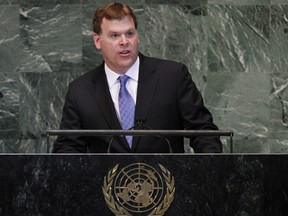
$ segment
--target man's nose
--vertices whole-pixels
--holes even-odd
[[[121,38],[121,44],[125,45],[129,42],[128,41],[125,35],[122,35]]]

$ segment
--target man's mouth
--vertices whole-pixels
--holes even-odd
[[[120,54],[128,54],[130,52],[127,50],[123,50],[125,51],[121,51]]]

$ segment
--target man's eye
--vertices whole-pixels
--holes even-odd
[[[132,32],[128,32],[127,31],[126,36],[130,38],[134,36],[135,34],[135,32],[131,31]]]
[[[115,39],[116,38],[120,35],[116,34],[111,34],[110,37]]]

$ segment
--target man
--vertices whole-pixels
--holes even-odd
[[[217,126],[213,122],[211,114],[204,105],[202,97],[195,85],[185,65],[171,61],[146,57],[138,51],[139,39],[137,29],[137,21],[134,13],[127,5],[119,3],[111,3],[98,9],[95,13],[93,19],[93,37],[96,48],[101,50],[104,61],[100,66],[74,80],[70,85],[67,92],[60,129],[93,129],[97,130],[114,129],[124,129],[135,128],[139,129],[178,130],[218,130]],[[86,137],[82,136],[59,136],[55,142],[53,152],[74,153],[90,152],[99,153],[107,152],[134,153],[160,153],[169,152],[169,142],[173,152],[179,153],[184,152],[183,136],[172,136],[165,139],[158,136],[135,136],[132,141],[130,136],[113,138],[109,136]],[[195,152],[213,153],[222,151],[222,146],[219,137],[191,137],[191,145]],[[125,115],[133,121],[126,125]],[[125,106],[131,110],[125,113]],[[122,80],[125,76],[125,85]]]

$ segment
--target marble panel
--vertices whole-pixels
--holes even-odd
[[[272,82],[271,91],[271,125],[274,129],[272,137],[275,141],[273,143],[273,149],[277,152],[288,146],[288,135],[287,131],[288,129],[288,51],[286,47],[288,46],[288,4],[284,5],[271,5],[271,39],[272,69],[271,84]]]
[[[20,98],[22,106],[20,108],[20,127],[21,133],[23,138],[28,139],[35,139],[47,136],[46,135],[46,130],[49,129],[54,128],[54,129],[59,127],[66,90],[69,82],[74,79],[73,74],[67,73],[22,73],[21,76],[20,92],[21,92]]]
[[[278,4],[287,5],[287,1],[285,0],[270,0],[270,3],[273,4],[277,4],[280,5]]]
[[[1,73],[0,80],[0,140],[6,138],[17,136],[19,133],[19,93],[18,87],[19,81],[16,75],[13,75],[5,73]]]
[[[146,21],[144,35],[140,36],[141,42],[144,40],[145,47],[143,53],[147,55],[162,58],[178,61],[184,63],[188,68],[196,84],[201,91],[205,85],[203,77],[207,71],[206,65],[207,53],[207,35],[205,35],[205,24],[203,16],[206,16],[205,7],[197,5],[147,5],[145,8]]]
[[[278,138],[285,137],[287,138],[288,118],[288,91],[287,87],[288,85],[288,81],[287,77],[284,73],[278,76],[272,76],[272,85],[271,106],[271,126],[273,126],[274,130],[274,136],[275,138],[279,136],[281,136]]]
[[[11,139],[9,136],[9,139],[0,139],[0,153],[18,153],[19,141],[17,138]]]
[[[59,71],[67,70],[65,68],[66,64],[76,64],[81,62],[82,53],[81,26],[81,5],[44,5],[46,6],[34,7],[20,7],[20,35],[22,44],[25,46],[24,50],[28,52],[36,61],[39,61],[39,65],[42,65],[44,61],[48,64],[46,72]],[[31,69],[26,69],[22,67],[21,71],[27,72],[43,72],[41,71],[37,71],[37,67],[32,71]]]
[[[30,139],[27,139],[22,137],[18,138],[14,136],[11,136],[12,138],[0,140],[0,153],[37,153],[50,152],[52,151],[51,144],[50,146],[47,142],[47,138],[45,136],[41,137],[39,136],[35,136]]]
[[[104,5],[110,3],[114,1],[106,0],[81,0],[81,4],[84,5],[95,5],[92,7],[96,10],[98,6]],[[119,1],[119,2],[127,4],[130,6],[135,5],[140,5],[144,4],[146,0],[123,0]],[[115,0],[114,2],[116,2]]]
[[[65,4],[69,5],[74,4],[80,4],[81,2],[81,0],[18,0],[18,1],[21,6],[21,7],[30,6],[37,6],[50,5],[54,5]]]
[[[260,71],[263,73],[268,73],[271,69],[270,63],[269,40],[269,18],[269,6],[253,6],[209,5],[207,19],[209,43],[208,56],[208,67],[210,72],[223,72],[228,71],[234,73],[244,72],[249,73],[249,67],[253,67],[251,72]]]
[[[82,32],[82,49],[83,57],[82,55],[83,67],[83,72],[87,72],[96,67],[103,62],[103,60],[100,51],[97,50],[94,44],[93,39],[93,34],[92,21],[95,10],[100,6],[98,4],[92,5],[88,4],[81,7],[83,7],[82,11],[83,11]]]
[[[234,138],[235,142],[234,145],[238,145],[237,152],[242,152],[240,146],[245,144],[246,147],[249,143],[252,145],[256,144],[255,140],[259,139],[260,144],[264,138],[264,140],[271,136],[272,130],[270,122],[269,96],[270,88],[269,76],[264,74],[260,75],[250,74],[240,74],[235,78],[228,74],[222,75],[222,74],[210,76],[207,82],[207,88],[205,91],[205,98],[207,106],[213,114],[215,122],[220,129],[229,129],[233,130],[235,134]],[[264,145],[268,145],[269,141],[264,144],[263,142],[263,148],[261,152],[268,152],[269,148]],[[248,148],[243,146],[243,152],[247,152]],[[251,148],[252,153],[256,151]],[[220,89],[219,86],[223,86]]]
[[[163,4],[161,5],[170,5],[174,4],[179,5],[203,5],[207,4],[207,1],[209,0],[192,0],[194,1],[188,0],[177,0],[179,1],[175,0],[145,0],[145,3],[149,5],[152,4],[159,5]]]
[[[8,5],[0,5],[0,74],[0,138],[1,148],[0,152],[14,152],[9,150],[10,146],[10,143],[14,144],[19,137],[19,91],[18,87],[19,83],[19,79],[17,73],[15,73],[19,64],[19,59],[21,58],[19,44],[19,5]],[[12,136],[14,140],[5,146],[8,140],[12,138]]]
[[[269,141],[264,141],[271,135],[270,114],[270,93],[271,89],[270,76],[271,66],[269,24],[269,16],[265,15],[269,12],[269,6],[245,6],[209,5],[207,20],[208,46],[208,57],[207,61],[208,69],[208,75],[206,79],[207,84],[204,93],[205,100],[208,107],[214,115],[216,123],[222,128],[232,129],[235,133],[235,148],[236,152],[245,152],[249,151],[249,142],[254,144],[255,138],[259,139],[259,143],[263,143],[263,147],[257,147],[251,144],[251,152],[270,152]]]
[[[12,72],[16,70],[20,56],[19,53],[19,6],[15,5],[0,5],[0,33],[1,31],[0,38],[0,73],[7,72]]]
[[[20,1],[18,0],[0,0],[0,5],[5,5],[16,4]]]
[[[284,135],[284,131],[282,135],[280,133],[279,137],[274,138],[276,139],[271,138],[270,141],[271,144],[270,145],[271,151],[269,152],[274,153],[280,153],[287,154],[288,152],[288,139],[282,138],[287,136],[286,135],[287,131]]]
[[[221,5],[225,4],[230,5],[257,5],[270,4],[270,1],[272,0],[239,0],[241,1],[237,0],[208,0],[208,4],[217,4]],[[278,0],[273,0],[276,1]]]

